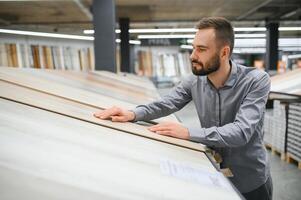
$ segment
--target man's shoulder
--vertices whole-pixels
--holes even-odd
[[[190,74],[184,77],[183,78],[181,81],[182,85],[183,84],[192,86],[196,84],[198,78],[199,77],[193,74]]]
[[[250,81],[253,80],[255,81],[260,80],[264,78],[269,78],[269,77],[268,73],[263,70],[259,69],[255,67],[249,67],[241,65],[238,64],[237,67],[239,72],[242,78],[243,77],[249,79]]]

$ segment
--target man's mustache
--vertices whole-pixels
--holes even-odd
[[[196,60],[191,60],[191,63],[194,64],[198,64],[202,66],[203,66],[203,63],[200,62]]]

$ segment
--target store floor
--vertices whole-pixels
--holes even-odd
[[[273,182],[273,200],[301,200],[301,170],[299,170],[296,164],[289,164],[285,162],[280,160],[280,156],[276,155],[272,155],[270,151],[267,152],[269,156],[271,164],[271,171]],[[187,126],[191,125],[195,125],[196,121],[198,124],[199,122],[193,103],[190,103],[183,108],[183,109],[176,113],[176,116]],[[161,96],[167,94],[170,90],[170,88],[158,89]]]

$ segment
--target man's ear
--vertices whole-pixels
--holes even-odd
[[[226,59],[230,58],[230,47],[226,45],[227,46],[224,46],[221,50],[221,57],[222,59]]]

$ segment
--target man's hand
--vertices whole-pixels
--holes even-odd
[[[152,126],[148,128],[149,130],[158,134],[163,135],[169,136],[177,138],[184,139],[188,140],[189,138],[189,133],[188,129],[181,124],[173,122],[166,122],[162,123]]]
[[[126,122],[131,121],[135,119],[135,113],[131,111],[125,110],[121,108],[115,106],[108,109],[102,110],[95,113],[94,114],[95,117],[105,120],[106,119],[111,119],[111,121],[116,122]]]

